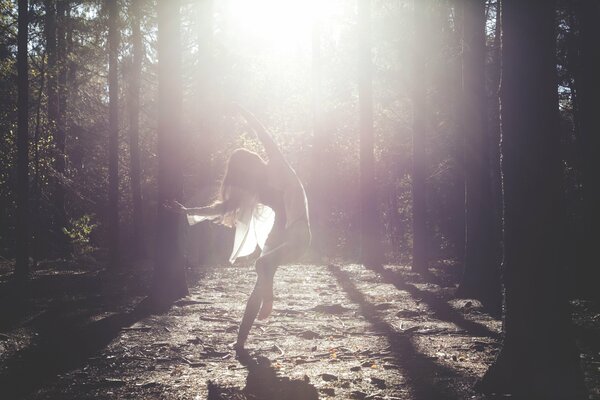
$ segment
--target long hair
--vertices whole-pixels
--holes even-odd
[[[261,181],[265,179],[265,162],[258,154],[243,148],[238,148],[232,153],[227,163],[225,175],[222,181],[219,196],[219,201],[224,205],[223,224],[230,226],[234,224],[238,210],[243,207],[246,202],[250,202],[256,199]]]

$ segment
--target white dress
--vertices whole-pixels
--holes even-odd
[[[235,227],[235,236],[233,249],[229,259],[230,263],[234,263],[237,258],[247,256],[253,253],[258,245],[262,250],[268,237],[272,229],[275,218],[275,212],[269,207],[257,202],[252,202],[239,210],[236,218]],[[215,216],[209,216],[187,215],[187,221],[190,226],[203,221],[215,219]]]

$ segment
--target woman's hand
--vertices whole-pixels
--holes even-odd
[[[175,200],[170,200],[163,203],[164,207],[169,210],[173,212],[175,212],[179,214],[187,214],[188,209],[180,203]]]

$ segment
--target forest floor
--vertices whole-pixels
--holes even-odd
[[[8,279],[9,267],[0,267],[0,396],[4,399],[257,399],[298,400],[334,398],[345,399],[493,399],[474,392],[473,386],[494,359],[499,349],[501,322],[483,313],[476,300],[451,300],[457,279],[454,266],[433,269],[428,281],[400,266],[387,266],[376,272],[355,264],[291,265],[280,267],[276,276],[276,296],[273,316],[254,326],[247,344],[249,355],[238,359],[228,345],[234,341],[247,298],[256,277],[251,266],[223,266],[188,270],[190,296],[175,303],[170,309],[160,314],[147,312],[143,301],[152,270],[144,267],[129,273],[112,274],[99,270],[81,270],[68,263],[60,266],[38,266],[25,293],[15,291]],[[576,330],[591,399],[600,399],[600,312],[588,303],[576,300],[573,305]]]

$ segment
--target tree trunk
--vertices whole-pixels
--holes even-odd
[[[312,80],[311,107],[313,136],[312,141],[312,166],[310,184],[308,193],[311,216],[311,230],[313,238],[311,246],[318,260],[327,255],[334,247],[332,232],[330,228],[330,212],[331,206],[327,183],[330,176],[327,161],[329,144],[330,140],[325,124],[323,76],[323,37],[322,32],[323,24],[318,16],[314,16],[312,27],[311,60]]]
[[[132,48],[133,56],[129,88],[129,137],[132,203],[133,207],[133,239],[135,256],[140,257],[145,255],[143,220],[143,208],[141,186],[141,163],[139,137],[140,95],[141,74],[142,70],[142,63],[144,56],[144,51],[140,27],[141,19],[141,4],[143,0],[132,0],[130,7],[132,34]]]
[[[600,211],[597,207],[600,203],[600,150],[600,85],[600,48],[598,44],[600,40],[600,27],[598,23],[600,16],[600,6],[597,0],[581,0],[579,4],[578,17],[580,24],[580,47],[579,80],[577,84],[579,131],[578,138],[583,155],[582,171],[583,185],[583,236],[579,269],[581,270],[580,279],[583,283],[581,293],[600,301],[598,286],[600,282],[600,263],[596,254],[597,240],[597,230],[600,225]]]
[[[181,55],[180,46],[180,0],[158,0],[158,77],[159,83],[158,120],[158,222],[153,295],[156,303],[165,304],[188,294],[184,268],[182,219],[180,215],[171,212],[162,205],[168,200],[182,200],[183,181],[181,157],[183,152],[182,145],[182,127],[181,123],[182,103]]]
[[[502,185],[500,147],[501,134],[500,119],[500,100],[499,93],[501,69],[501,13],[500,0],[497,0],[495,6],[495,20],[493,47],[491,54],[491,61],[489,71],[488,105],[490,112],[489,118],[490,126],[488,126],[489,134],[490,174],[492,197],[491,204],[494,215],[495,246],[496,263],[500,265],[502,254],[502,245],[501,241],[502,233]]]
[[[35,124],[34,137],[33,144],[34,148],[33,157],[33,166],[35,173],[33,179],[33,187],[32,191],[33,199],[33,220],[38,222],[32,226],[32,255],[34,266],[41,257],[41,235],[42,231],[41,227],[40,212],[41,189],[40,182],[40,140],[41,118],[41,109],[46,77],[46,55],[44,54],[41,60],[41,69],[39,73],[40,80],[37,98]]]
[[[377,197],[375,184],[374,159],[373,99],[372,90],[371,24],[371,2],[367,0],[358,0],[359,50],[359,84],[358,82],[360,117],[360,182],[361,234],[361,262],[367,266],[378,267],[382,265],[383,260],[379,222],[379,216],[377,210]]]
[[[414,6],[415,20],[413,57],[414,61],[412,74],[413,78],[413,132],[412,137],[413,141],[412,174],[411,178],[412,188],[412,234],[413,238],[412,251],[412,271],[426,272],[428,268],[426,215],[426,168],[425,149],[426,127],[426,102],[425,89],[427,84],[426,75],[426,47],[423,43],[427,43],[429,34],[427,27],[428,26],[427,9],[429,2],[424,0],[414,0]]]
[[[120,35],[118,26],[119,12],[117,0],[107,0],[109,18],[108,23],[108,54],[109,64],[108,79],[109,101],[109,132],[108,155],[108,207],[107,211],[108,231],[109,259],[109,268],[114,269],[118,267],[119,259],[119,212],[118,208],[119,186],[118,161],[119,141],[119,135],[118,98],[119,94],[118,81],[118,51],[120,39]]]
[[[565,287],[564,255],[563,248],[566,219],[560,151],[555,42],[555,2],[544,0],[526,2],[515,0],[505,0],[502,4],[502,58],[501,109],[502,131],[502,165],[504,188],[504,283],[506,292],[503,346],[497,359],[484,376],[480,386],[485,392],[510,393],[520,398],[584,399],[585,392],[578,354],[571,331],[571,324]]]
[[[58,0],[56,4],[56,51],[57,61],[56,65],[57,101],[57,106],[55,124],[55,173],[57,177],[57,183],[54,189],[55,222],[57,229],[58,241],[57,245],[59,254],[63,256],[68,255],[68,239],[62,229],[67,226],[67,220],[65,206],[65,190],[64,186],[66,166],[66,116],[67,94],[66,86],[67,68],[67,49],[66,34],[68,1],[62,0]]]
[[[52,195],[52,200],[54,208],[54,212],[52,213],[51,230],[54,237],[53,244],[57,244],[58,254],[64,257],[64,245],[67,240],[62,229],[66,227],[66,222],[64,218],[64,193],[60,174],[62,157],[60,152],[61,146],[60,134],[58,129],[60,122],[60,114],[58,86],[58,76],[59,72],[57,49],[57,15],[56,0],[45,0],[45,26],[47,62],[47,78],[48,82],[47,91],[47,115],[48,123],[47,132],[54,142],[55,148],[54,154],[55,158],[54,167],[54,172],[51,174],[54,192]]]
[[[195,146],[185,146],[190,149],[186,157],[195,161],[194,165],[198,174],[195,183],[200,187],[200,193],[196,200],[203,204],[213,200],[215,178],[213,168],[213,159],[215,128],[215,104],[219,104],[219,100],[215,98],[215,63],[213,53],[213,47],[214,23],[213,19],[214,7],[214,0],[205,0],[197,2],[197,10],[198,16],[197,21],[198,31],[197,42],[198,46],[196,76],[197,91],[196,124],[198,131],[195,142],[191,137],[185,139]],[[215,227],[211,224],[201,224],[194,227],[190,240],[194,242],[190,245],[196,252],[199,265],[213,265],[217,260],[214,250],[215,242]]]
[[[492,201],[487,123],[487,107],[485,85],[485,4],[485,0],[471,0],[463,3],[462,33],[462,126],[464,134],[465,198],[465,230],[466,234],[464,274],[457,292],[458,297],[479,299],[490,312],[501,314],[501,296],[499,267],[495,253],[495,231],[493,209],[490,205]]]
[[[18,52],[17,56],[18,88],[18,120],[17,143],[17,198],[16,241],[17,245],[15,275],[18,280],[23,281],[27,279],[29,272],[29,225],[28,216],[29,186],[28,134],[29,106],[28,52],[28,0],[18,0]]]

